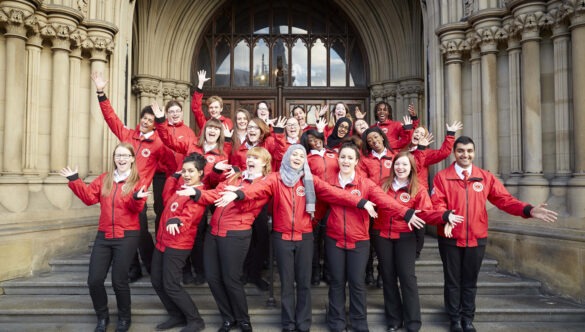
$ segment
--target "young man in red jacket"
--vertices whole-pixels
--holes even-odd
[[[545,208],[546,204],[542,203],[536,206],[525,203],[513,197],[493,174],[474,165],[475,147],[473,140],[466,136],[461,136],[454,142],[454,151],[455,163],[436,174],[433,184],[432,201],[435,209],[451,210],[465,217],[464,221],[456,226],[449,224],[438,228],[438,237],[440,255],[443,263],[444,277],[444,297],[446,309],[451,321],[450,330],[458,332],[476,331],[472,323],[475,311],[475,300],[478,276],[487,244],[488,218],[486,207],[487,201],[511,215],[540,219],[546,222],[556,222],[558,213]]]

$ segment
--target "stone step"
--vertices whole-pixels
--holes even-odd
[[[476,322],[497,322],[501,324],[516,323],[535,323],[537,322],[566,324],[585,324],[585,308],[556,297],[525,295],[518,296],[500,295],[482,295],[477,298]],[[25,295],[5,295],[0,298],[0,327],[4,324],[31,324],[44,323],[48,325],[58,324],[95,323],[95,317],[89,295],[49,295],[45,296]],[[164,320],[166,313],[157,297],[149,295],[132,295],[133,321],[137,323],[148,323],[155,324]],[[280,319],[280,308],[266,308],[264,298],[256,297],[248,297],[252,324],[267,324],[277,326]],[[443,295],[428,295],[421,297],[421,303],[423,323],[432,322],[446,322],[447,318],[443,310]],[[218,326],[221,320],[212,298],[208,296],[193,298],[209,327]],[[368,320],[372,329],[384,326],[384,311],[380,295],[368,296]],[[327,296],[313,297],[313,321],[317,324],[324,324],[327,304]],[[109,296],[110,310],[113,316],[116,312],[114,296]]]
[[[76,294],[88,294],[87,283],[86,285],[87,276],[86,272],[60,272],[56,273],[50,273],[30,278],[17,279],[0,283],[6,295],[53,295]],[[482,272],[479,277],[478,294],[527,295],[534,295],[539,294],[540,282],[528,280],[495,272]],[[437,271],[433,272],[419,272],[417,277],[420,295],[438,295],[443,294],[443,272]],[[136,282],[131,284],[132,294],[147,294],[156,295],[151,285],[149,276],[145,276]],[[209,287],[205,284],[200,286],[190,285],[185,286],[189,293],[194,296],[205,295],[210,295]],[[246,284],[246,293],[250,296],[266,296],[267,292],[260,291],[252,284]],[[327,296],[328,286],[323,282],[318,286],[313,287],[313,294]],[[109,275],[106,284],[109,293],[113,294]],[[279,292],[279,280],[275,275],[275,294]],[[382,291],[374,287],[370,287],[369,292],[373,294]]]

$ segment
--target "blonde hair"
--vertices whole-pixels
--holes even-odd
[[[115,157],[114,158],[115,152],[118,147],[122,147],[128,150],[134,159],[131,166],[131,171],[129,176],[122,187],[122,194],[125,195],[132,192],[134,188],[138,182],[140,178],[136,164],[136,158],[134,149],[132,145],[125,142],[120,142],[115,148],[112,157],[113,162],[111,168],[105,177],[102,184],[102,188],[101,192],[102,196],[108,196],[111,192],[113,186],[114,176],[114,171],[116,170]]]
[[[265,176],[269,174],[272,170],[271,169],[271,162],[272,158],[271,155],[267,149],[260,147],[254,147],[249,150],[248,151],[246,155],[249,156],[254,156],[259,158],[266,163],[261,173]]]
[[[223,108],[223,99],[220,97],[216,95],[214,95],[209,97],[208,97],[206,101],[206,105],[209,107],[213,102],[217,102],[220,104],[220,108]]]
[[[412,197],[418,193],[419,187],[417,171],[415,158],[409,151],[403,151],[394,156],[392,163],[390,175],[383,180],[382,184],[382,188],[386,193],[391,188],[395,177],[394,167],[397,160],[402,157],[407,157],[410,163],[411,167],[411,171],[409,175],[409,183],[407,191]]]

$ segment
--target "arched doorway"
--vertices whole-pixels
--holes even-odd
[[[224,116],[231,116],[234,109],[242,107],[254,112],[254,105],[261,100],[267,100],[276,114],[287,116],[294,105],[303,105],[308,112],[308,121],[315,121],[315,112],[321,105],[344,101],[352,111],[357,106],[363,110],[368,108],[369,94],[367,68],[368,61],[360,37],[344,12],[331,1],[303,1],[282,0],[262,1],[247,0],[243,1],[228,1],[211,16],[201,37],[197,43],[192,62],[191,79],[193,85],[197,85],[197,70],[205,69],[211,79],[204,87],[205,96],[218,95],[224,99]],[[276,70],[280,58],[284,80],[281,97],[277,92]]]

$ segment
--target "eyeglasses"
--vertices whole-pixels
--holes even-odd
[[[268,110],[268,108],[264,107],[259,107],[256,109],[261,110]]]
[[[127,160],[131,158],[133,156],[130,154],[114,154],[114,159],[123,160]]]
[[[259,130],[260,128],[258,126],[248,125],[247,128],[249,131],[250,129]]]
[[[286,126],[290,128],[300,127],[299,126],[298,124],[297,124],[287,124]]]
[[[182,113],[182,110],[170,110],[166,112],[170,115],[173,115]]]

